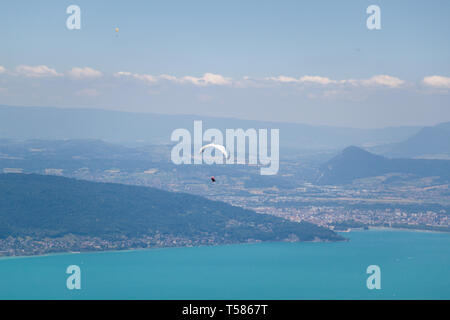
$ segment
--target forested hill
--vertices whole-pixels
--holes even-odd
[[[236,243],[256,240],[267,241],[281,241],[285,240],[306,241],[318,240],[331,241],[344,239],[332,231],[306,222],[296,223],[272,216],[260,214],[221,202],[213,201],[201,197],[179,193],[173,193],[151,188],[118,184],[92,182],[53,176],[14,174],[0,174],[0,239],[30,236],[34,239],[63,237],[67,235],[85,237],[98,237],[108,240],[148,237],[170,239],[191,239],[193,244],[204,243],[206,238],[211,243]]]

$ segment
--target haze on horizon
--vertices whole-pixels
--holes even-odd
[[[450,6],[449,1],[348,1],[344,2],[326,1],[307,2],[289,1],[240,1],[214,2],[201,0],[196,2],[170,1],[158,2],[136,1],[132,4],[103,1],[51,1],[31,3],[22,0],[4,4],[0,14],[0,36],[2,43],[0,54],[0,105],[35,106],[51,106],[67,108],[95,108],[133,112],[195,115],[361,128],[396,126],[424,126],[450,121],[450,22],[447,16]],[[366,26],[366,9],[371,3],[381,7],[381,30],[368,30]],[[81,9],[81,30],[66,29],[66,7],[76,3]]]

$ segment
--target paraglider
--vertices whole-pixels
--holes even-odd
[[[206,145],[201,148],[199,152],[201,154],[208,148],[214,148],[218,150],[224,155],[227,160],[229,157],[228,153],[224,146],[212,143],[207,145]]]
[[[199,151],[200,154],[204,154],[202,153],[208,148],[214,148],[220,151],[225,157],[227,160],[229,157],[229,155],[225,147],[224,146],[213,143],[209,144],[208,144],[202,147]],[[213,176],[212,175],[211,180],[214,184],[216,181],[215,177]]]

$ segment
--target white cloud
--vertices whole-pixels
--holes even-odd
[[[281,75],[282,76],[272,77],[266,77],[265,80],[270,81],[282,83],[297,83],[301,80],[295,78]]]
[[[284,76],[272,77],[264,78],[264,80],[277,82],[282,83],[309,83],[320,84],[325,85],[338,83],[340,81],[332,80],[329,78],[318,76],[309,76],[307,75],[300,78],[296,78]]]
[[[360,86],[367,87],[384,87],[395,88],[402,87],[405,83],[405,81],[393,76],[383,74],[374,76],[367,79],[350,79],[336,80],[326,77],[315,75],[305,75],[297,78],[283,75],[261,78],[253,78],[246,76],[240,79],[233,79],[219,74],[209,73],[205,73],[199,77],[189,75],[179,77],[166,74],[157,75],[134,73],[125,71],[114,73],[114,77],[135,79],[147,83],[145,84],[153,85],[164,81],[179,84],[191,84],[197,86],[233,86],[238,88],[253,87],[269,87],[275,85],[293,84],[298,85],[320,85],[321,87],[333,89],[351,86],[356,87]],[[44,65],[32,66],[21,65],[15,68],[15,74],[33,78],[57,76],[62,76],[57,71]],[[75,79],[94,78],[103,77],[103,72],[87,67],[74,67],[65,73],[67,76]],[[430,76],[424,78],[422,82],[426,85],[434,87],[446,88],[450,88],[450,78],[441,76]],[[0,66],[0,74],[8,71],[2,66]]]
[[[124,77],[133,78],[151,84],[158,82],[158,81],[157,77],[151,75],[143,74],[132,73],[128,72],[125,72],[121,71],[123,72],[118,72],[113,75],[116,77]]]
[[[424,78],[422,82],[426,85],[429,86],[439,88],[450,88],[450,77],[448,77],[433,75],[435,76],[428,76]]]
[[[336,80],[332,80],[329,78],[318,76],[304,76],[300,78],[296,78],[284,76],[279,76],[277,77],[270,77],[264,78],[264,80],[277,82],[282,83],[314,83],[326,85],[329,84],[337,83],[337,81]]]
[[[377,75],[372,77],[369,79],[359,81],[364,85],[367,86],[374,86],[372,85],[379,86],[384,86],[394,88],[401,86],[404,82],[404,81],[396,77],[391,76],[387,75]]]
[[[89,78],[97,78],[102,76],[103,75],[101,72],[88,67],[80,68],[82,67],[74,67],[69,71],[66,73],[71,77],[76,79]]]
[[[56,70],[43,65],[33,66],[21,65],[15,68],[15,70],[18,75],[22,75],[26,77],[35,78],[46,77],[50,77],[61,76],[61,74],[57,73]]]
[[[305,75],[305,76],[298,78],[289,77],[285,76],[271,77],[264,78],[264,80],[276,82],[281,83],[293,83],[304,84],[311,83],[309,84],[332,85],[342,85],[349,84],[353,85],[376,86],[380,86],[397,87],[403,84],[405,82],[398,78],[387,75],[378,75],[374,76],[369,79],[355,80],[356,79],[333,80],[329,78],[320,76],[313,76]]]
[[[160,79],[171,81],[176,82],[180,81],[174,76],[169,75],[165,74],[163,74],[158,77],[160,78],[162,78]]]
[[[198,86],[217,85],[229,85],[233,83],[232,78],[227,78],[221,75],[209,73],[206,73],[201,77],[186,76],[179,78],[175,76],[164,74],[157,76],[150,75],[144,74],[139,74],[121,71],[114,74],[115,77],[129,77],[133,78],[149,83],[153,84],[158,82],[162,80],[183,84],[188,83],[193,84]]]
[[[133,75],[133,74],[129,72],[124,72],[120,71],[122,72],[118,72],[113,75],[116,77],[128,76],[126,77],[131,76]]]
[[[228,85],[232,84],[232,80],[231,78],[227,78],[221,75],[209,73],[205,73],[202,77],[198,77],[186,76],[177,81],[184,83],[188,82],[198,86],[215,85]]]
[[[326,77],[316,76],[310,76],[306,75],[300,78],[296,78],[280,75],[282,76],[273,77],[269,77],[265,78],[265,80],[272,81],[280,83],[309,83],[325,85],[338,83],[336,82],[338,81],[332,80]]]
[[[307,75],[300,78],[300,82],[307,83],[307,82],[312,83],[322,84],[324,85],[333,84],[337,82],[335,81],[325,77],[317,76],[307,76]]]

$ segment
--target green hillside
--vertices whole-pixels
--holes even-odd
[[[260,214],[221,202],[213,201],[201,197],[185,194],[168,192],[152,188],[105,183],[98,183],[52,176],[13,174],[0,174],[0,239],[23,237],[29,236],[33,239],[60,238],[69,235],[84,237],[97,237],[110,241],[144,237],[151,237],[157,239],[181,239],[194,243],[205,243],[205,238],[211,243],[235,243],[251,241],[281,241],[286,240],[301,241],[324,240],[331,241],[344,239],[332,231],[307,223],[296,223],[272,216]]]

